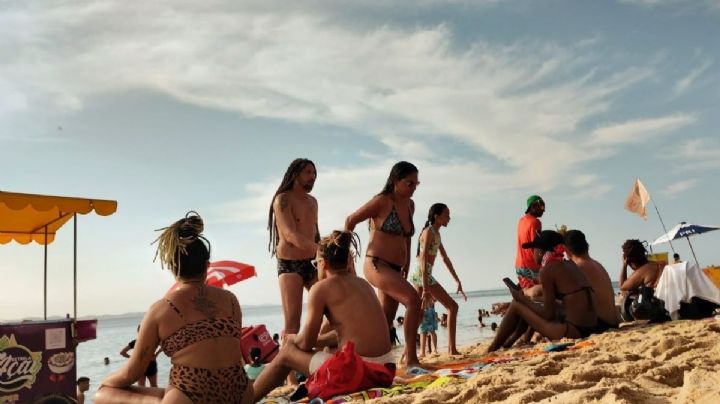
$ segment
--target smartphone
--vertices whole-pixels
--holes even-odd
[[[503,278],[503,282],[508,286],[506,287],[517,290],[520,290],[520,287],[513,282],[513,281],[506,277],[507,278]]]

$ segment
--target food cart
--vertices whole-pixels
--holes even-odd
[[[95,211],[98,215],[105,216],[113,214],[117,207],[117,201],[82,198],[0,192],[0,245],[14,241],[21,244],[37,243],[44,246],[44,280],[43,293],[44,309],[42,321],[25,321],[18,323],[0,323],[0,403],[31,403],[52,397],[74,400],[76,392],[76,369],[75,350],[77,343],[95,338],[95,320],[77,321],[77,215]],[[59,320],[47,320],[47,246],[54,241],[57,231],[72,218],[73,221],[73,317]]]

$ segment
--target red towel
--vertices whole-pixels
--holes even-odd
[[[319,397],[324,400],[338,395],[367,390],[376,387],[390,387],[395,375],[395,363],[381,364],[364,361],[354,350],[354,344],[349,340],[342,348],[320,366],[308,379],[306,383],[309,399]]]

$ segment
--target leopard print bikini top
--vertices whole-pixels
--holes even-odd
[[[163,351],[168,357],[172,357],[177,352],[191,345],[204,340],[212,338],[224,337],[241,338],[241,328],[234,316],[234,304],[232,316],[217,318],[208,318],[185,324],[166,338],[161,341],[160,345]],[[184,317],[174,304],[170,300],[164,299],[183,320]]]

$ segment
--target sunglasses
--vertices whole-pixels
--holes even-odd
[[[415,181],[405,180],[401,180],[410,188],[416,188],[420,183],[420,181]]]

